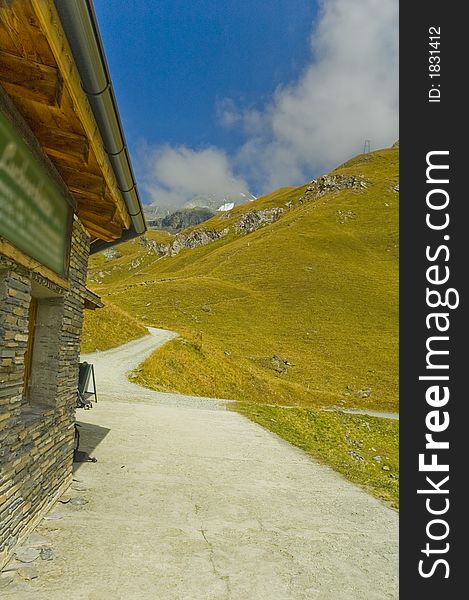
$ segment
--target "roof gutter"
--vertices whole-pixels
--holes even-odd
[[[101,134],[105,149],[115,174],[118,186],[131,218],[131,228],[121,236],[127,240],[146,232],[146,224],[120,118],[94,9],[91,0],[55,0],[55,4],[74,57],[81,78],[82,86],[87,96]],[[92,244],[91,251],[93,253],[121,241],[122,238],[112,243],[98,241]]]

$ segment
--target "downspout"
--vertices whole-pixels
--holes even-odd
[[[80,74],[83,89],[87,95],[103,140],[104,147],[114,171],[119,189],[122,195],[132,222],[131,226],[116,243],[140,235],[146,231],[146,224],[120,118],[94,9],[91,0],[55,0],[55,4]],[[111,244],[97,242],[92,248],[92,252],[103,249]]]

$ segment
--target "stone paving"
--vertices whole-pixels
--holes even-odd
[[[110,358],[116,369],[138,364],[153,347],[168,339],[168,334],[153,330],[150,337],[94,357],[98,382],[106,380],[107,388],[91,411],[79,411],[83,449],[98,458],[98,462],[78,465],[72,487],[37,529],[24,548],[31,562],[10,562],[11,571],[0,576],[0,598],[7,600],[327,600],[376,600],[397,598],[398,540],[398,513],[394,511],[294,447],[236,413],[227,410],[224,402],[197,399],[193,409],[190,397],[179,397],[177,404],[171,404],[172,395],[161,395],[129,385],[125,401],[117,374],[115,385],[103,375]]]

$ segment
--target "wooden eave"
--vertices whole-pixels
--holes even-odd
[[[0,0],[0,83],[3,87],[33,132],[44,152],[52,162],[77,203],[77,215],[93,239],[112,241],[120,238],[124,229],[129,229],[130,217],[120,192],[97,125],[86,95],[81,86],[80,77],[55,7],[52,0]]]
[[[105,307],[100,297],[96,294],[87,288],[85,288],[84,295],[84,306],[86,309],[93,310]]]

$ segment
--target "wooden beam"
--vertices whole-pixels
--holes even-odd
[[[86,137],[67,131],[54,128],[42,128],[34,131],[35,134],[47,155],[54,159],[58,159],[67,163],[71,163],[76,166],[85,165],[88,163],[89,153],[89,144]]]
[[[37,19],[28,0],[0,0],[0,47],[11,52],[53,67],[57,66],[47,41],[37,21]]]
[[[114,206],[110,209],[107,207],[102,207],[98,205],[90,206],[88,203],[87,205],[79,204],[78,211],[79,215],[85,217],[90,221],[96,221],[96,223],[103,225],[107,223],[112,223],[116,225],[122,229],[123,226],[121,221],[117,222],[114,221],[114,215],[116,210]]]
[[[0,80],[5,89],[10,95],[22,97],[51,106],[59,106],[63,87],[63,82],[58,69],[10,53],[0,49]]]
[[[53,0],[30,0],[42,30],[48,41],[73,103],[74,109],[82,124],[101,171],[126,228],[130,227],[131,220],[116,181],[115,175],[105,150],[103,142],[91,108],[85,93],[82,88],[79,74],[76,65]]]
[[[120,238],[122,234],[122,227],[109,223],[109,222],[104,225],[97,224],[94,219],[90,220],[85,217],[87,216],[83,216],[78,211],[78,217],[84,226],[92,236],[94,235],[105,241],[112,241],[116,240]]]
[[[104,305],[99,295],[98,295],[93,292],[88,288],[85,288],[84,293],[84,304],[85,308],[92,310],[99,308],[103,308]]]
[[[70,192],[74,199],[77,205],[83,207],[88,207],[92,212],[94,206],[101,206],[102,197],[94,194],[90,192],[76,190]],[[114,210],[116,210],[115,204],[113,206]]]
[[[28,256],[19,250],[12,244],[0,236],[0,253],[28,269],[36,272],[57,285],[65,289],[69,289],[69,281],[61,277],[48,268],[42,265],[37,261]]]
[[[102,176],[94,174],[84,170],[75,169],[65,165],[61,161],[54,160],[53,162],[65,183],[72,193],[77,192],[84,195],[85,199],[87,196],[96,198],[103,199],[106,188],[105,182]]]
[[[78,192],[76,191],[72,193],[77,204],[80,214],[86,214],[89,221],[95,220],[97,224],[104,226],[105,223],[109,223],[111,228],[114,225],[119,227],[121,230],[125,228],[125,226],[117,209],[114,203],[108,203],[102,198],[86,192]]]

